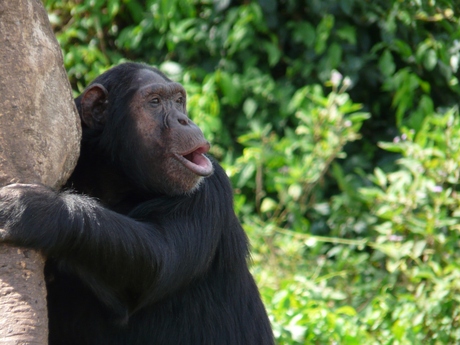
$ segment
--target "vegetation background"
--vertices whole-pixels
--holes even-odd
[[[460,121],[459,117],[460,3],[455,0],[160,0],[44,0],[45,5],[64,54],[65,63],[75,94],[80,93],[91,80],[111,66],[126,60],[140,61],[157,66],[188,89],[190,115],[213,144],[212,152],[223,164],[235,187],[236,211],[249,235],[253,248],[253,270],[271,319],[278,344],[460,344]]]

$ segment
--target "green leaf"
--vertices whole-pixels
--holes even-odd
[[[429,49],[424,55],[423,64],[425,68],[429,71],[433,70],[435,67],[438,61],[437,55],[435,50],[431,49]]]
[[[404,150],[401,144],[399,143],[381,142],[377,145],[386,151],[400,153],[404,151]]]
[[[288,189],[288,193],[294,200],[298,200],[300,197],[302,193],[302,187],[298,184],[292,184]]]
[[[340,45],[336,43],[332,43],[329,47],[328,52],[328,56],[329,64],[330,68],[335,68],[339,66],[342,60],[342,49]]]
[[[337,314],[344,314],[349,316],[353,316],[357,315],[357,313],[355,309],[350,306],[343,306],[339,308],[336,311]]]
[[[277,45],[271,42],[263,42],[263,46],[268,55],[268,61],[270,66],[273,66],[277,64],[281,57],[281,52]]]
[[[331,31],[335,21],[333,16],[329,14],[326,14],[322,19],[316,29],[316,35],[315,52],[318,54],[322,54],[325,50],[327,46],[327,42]]]
[[[392,54],[391,53],[387,48],[382,54],[379,60],[379,68],[383,75],[387,76],[388,77],[393,75],[395,71],[396,67],[395,63],[394,63]]]
[[[378,167],[377,166],[374,170],[374,173],[377,180],[378,185],[383,188],[385,188],[387,185],[388,181],[386,176],[384,172]]]
[[[276,201],[271,198],[264,198],[262,201],[260,208],[260,211],[263,212],[269,212],[275,210],[277,206],[278,205]]]
[[[248,98],[244,101],[243,106],[243,110],[246,115],[247,119],[251,119],[256,112],[258,106],[256,101],[252,98]]]
[[[353,26],[349,25],[345,25],[337,30],[337,36],[344,40],[350,44],[355,45],[357,41],[356,36],[356,28]],[[348,0],[348,2],[352,2],[355,0]]]

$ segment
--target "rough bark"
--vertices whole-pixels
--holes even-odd
[[[33,344],[42,345],[47,344],[48,336],[48,324],[46,304],[46,289],[43,274],[43,266],[44,262],[42,256],[37,252],[20,248],[9,247],[2,244],[0,251],[0,344],[5,345]]]
[[[0,186],[15,182],[28,183],[42,183],[56,188],[63,184],[75,166],[79,151],[80,132],[78,116],[72,99],[71,90],[63,64],[62,53],[53,33],[45,9],[39,0],[18,0],[14,1],[0,0]],[[47,344],[47,331],[46,289],[43,278],[44,259],[39,253],[21,248],[12,247],[0,244],[0,345],[25,344]]]

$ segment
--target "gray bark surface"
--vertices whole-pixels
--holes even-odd
[[[64,183],[74,168],[79,154],[80,131],[80,122],[73,101],[71,90],[63,64],[62,53],[49,23],[48,16],[40,0],[0,0],[0,186],[15,182],[22,183],[40,183],[57,188]],[[0,345],[39,344],[47,344],[48,336],[46,301],[46,289],[43,277],[44,258],[35,251],[0,244]]]

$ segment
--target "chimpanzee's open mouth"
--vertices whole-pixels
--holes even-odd
[[[194,173],[200,176],[210,176],[213,172],[213,167],[211,161],[204,154],[209,151],[210,145],[207,143],[194,148],[194,149],[185,153],[179,154],[174,155],[177,160]]]

